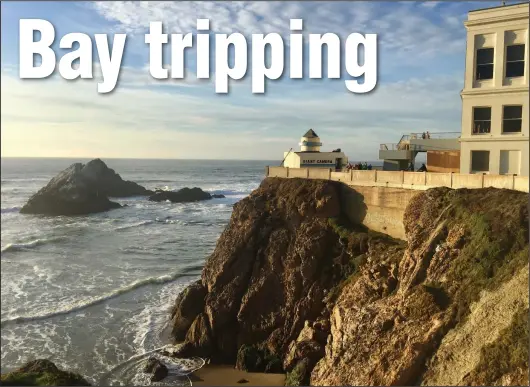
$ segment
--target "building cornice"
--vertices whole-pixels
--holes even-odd
[[[512,22],[519,22],[524,23],[528,26],[528,19],[530,14],[528,12],[521,14],[522,13],[509,15],[491,17],[474,20],[468,20],[463,22],[466,28],[478,26],[487,25],[491,26],[495,24],[501,23]]]
[[[504,94],[528,94],[529,92],[528,86],[516,87],[494,88],[466,89],[462,90],[460,93],[461,97],[472,96],[484,96]]]
[[[459,142],[497,142],[502,141],[500,142],[511,141],[529,141],[530,139],[528,136],[520,135],[522,136],[513,135],[493,136],[489,137],[485,137],[482,135],[477,135],[473,136],[465,137],[460,137]]]

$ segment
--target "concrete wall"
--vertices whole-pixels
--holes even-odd
[[[452,181],[452,188],[458,189],[459,188],[483,188],[483,175],[473,174],[453,174]]]
[[[520,176],[515,176],[514,179],[514,190],[529,192],[529,179],[528,177]]]
[[[483,187],[489,187],[509,189],[514,189],[514,175],[483,175]]]
[[[377,172],[374,170],[369,171],[367,170],[353,170],[351,171],[352,175],[352,182],[375,182]]]
[[[403,182],[403,171],[377,171],[376,176],[376,182],[385,183],[402,184]]]
[[[406,238],[402,221],[404,212],[409,201],[421,190],[442,186],[453,188],[474,188],[491,187],[511,189],[525,192],[529,192],[529,178],[524,176],[504,175],[486,175],[447,173],[388,171],[363,171],[335,172],[329,169],[315,168],[300,168],[266,167],[266,176],[273,177],[304,178],[331,180],[343,182],[342,189],[342,198],[345,211],[352,222],[360,223],[373,230],[384,233],[396,238],[402,239]]]
[[[413,185],[426,185],[426,172],[404,172],[403,181],[404,184]]]
[[[342,204],[346,214],[353,223],[361,223],[372,230],[384,233],[396,238],[406,240],[403,219],[404,212],[411,198],[419,193],[417,191],[397,188],[358,186],[352,186],[344,185],[342,189]]]
[[[430,187],[451,187],[452,185],[452,178],[451,173],[435,173],[427,172],[426,175],[426,185]]]
[[[309,168],[309,178],[314,179],[324,179],[329,180],[331,175],[331,169],[325,168]]]
[[[288,168],[281,167],[277,167],[269,166],[268,169],[268,176],[271,177],[288,177],[287,172],[288,174]]]
[[[308,178],[308,168],[289,168],[289,178]]]
[[[361,170],[352,170],[348,172],[337,172],[327,168],[296,168],[274,167],[266,168],[266,176],[275,177],[303,178],[320,179],[340,181],[353,186],[372,186],[399,188],[414,190],[424,190],[435,187],[464,188],[471,189],[489,187],[512,189],[524,192],[529,192],[529,176],[502,175],[447,173],[421,172]]]
[[[349,172],[333,172],[332,170],[331,175],[331,180],[345,182],[351,182],[351,171]]]

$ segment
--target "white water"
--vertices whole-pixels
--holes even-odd
[[[58,172],[77,160],[2,159],[1,318],[1,372],[9,371],[34,358],[48,358],[58,365],[86,376],[92,383],[129,384],[149,384],[146,375],[137,372],[147,353],[169,344],[166,332],[171,307],[176,297],[186,284],[198,278],[205,259],[213,251],[216,241],[229,219],[234,204],[258,186],[267,162],[234,162],[147,160],[103,160],[126,179],[132,180],[152,189],[165,186],[171,189],[198,186],[212,193],[223,193],[227,198],[188,204],[154,203],[142,198],[115,199],[128,207],[99,214],[76,217],[50,217],[23,215],[18,212],[26,200]],[[173,370],[169,379],[163,383],[190,384],[183,374],[200,363],[197,359],[187,363],[179,362],[172,364],[167,357],[164,361]]]

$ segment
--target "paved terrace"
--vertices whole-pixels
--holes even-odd
[[[510,175],[472,174],[448,173],[422,172],[364,170],[353,170],[345,172],[336,172],[331,169],[317,168],[293,168],[268,166],[266,170],[266,177],[298,178],[321,179],[339,181],[352,186],[362,186],[379,187],[400,188],[414,190],[425,190],[436,187],[447,187],[455,189],[462,188],[476,189],[489,187],[509,189],[525,192],[529,192],[529,178],[524,176]]]

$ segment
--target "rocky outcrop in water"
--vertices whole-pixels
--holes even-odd
[[[259,189],[236,204],[229,224],[221,236],[214,252],[207,261],[200,280],[187,292],[181,295],[173,313],[175,340],[184,341],[183,354],[211,357],[212,361],[250,366],[248,359],[263,359],[262,354],[279,357],[287,374],[287,384],[316,385],[424,385],[528,384],[528,194],[513,191],[493,189],[469,190],[433,189],[418,193],[409,204],[404,217],[407,242],[402,242],[349,223],[344,217],[341,200],[346,186],[330,181],[269,178],[263,181]]]
[[[1,385],[12,386],[91,386],[86,380],[78,374],[61,370],[52,362],[46,359],[38,359],[29,362],[17,370],[1,375]]]
[[[101,212],[121,207],[120,204],[110,201],[108,197],[125,197],[151,194],[152,192],[133,182],[124,180],[112,169],[108,168],[104,162],[99,159],[95,159],[86,164],[76,163],[61,172],[56,176],[43,188],[30,198],[20,211],[20,213],[54,215],[80,215]]]
[[[224,195],[216,194],[213,195],[209,193],[204,191],[198,187],[190,188],[186,187],[176,191],[157,190],[154,194],[149,197],[149,200],[157,202],[168,201],[175,203],[192,202],[208,200],[215,198],[224,198]]]
[[[154,357],[149,357],[146,361],[143,372],[151,374],[151,379],[150,377],[151,382],[157,382],[163,380],[168,374],[168,369],[161,361]]]

